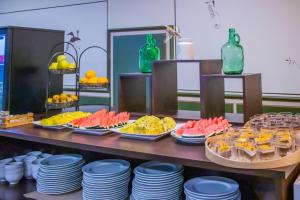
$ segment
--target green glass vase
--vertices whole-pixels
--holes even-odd
[[[223,45],[221,50],[222,62],[222,66],[224,74],[232,75],[233,74],[240,74],[243,72],[244,66],[244,52],[243,48],[240,44],[240,37],[236,32],[234,28],[230,28],[229,31],[229,37],[228,42]]]
[[[147,42],[146,43],[139,51],[139,70],[143,73],[151,73],[152,71],[152,62],[160,59],[160,51],[158,47],[156,45],[156,41],[151,34],[148,34],[146,38],[147,38]]]

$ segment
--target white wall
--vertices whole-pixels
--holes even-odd
[[[174,3],[173,5],[174,0],[109,0],[109,28],[119,28],[136,27],[155,26],[166,25],[170,25],[174,24]]]
[[[76,30],[79,30],[79,37],[82,39],[76,45],[81,51],[85,48],[92,45],[99,45],[106,49],[107,43],[106,44],[107,30],[107,22],[106,3],[99,3],[57,8],[22,12],[0,15],[0,26],[8,25],[52,29],[65,30],[66,34],[72,31],[76,34]],[[83,0],[55,0],[51,1],[43,0],[29,0],[25,1],[13,0],[4,0],[4,5],[1,0],[0,7],[1,8],[0,12],[4,12],[27,9],[40,8],[48,6],[67,5],[74,3],[87,2]],[[94,69],[99,76],[106,76],[106,71],[107,67],[106,60],[106,55],[104,52],[97,50],[90,50],[85,54],[86,56],[82,58],[82,66],[81,75],[89,69]],[[70,75],[66,75],[64,81],[64,85],[74,85],[75,81],[74,76]],[[68,41],[71,37],[66,35],[65,41]]]
[[[207,3],[211,0],[177,0],[177,24],[184,36],[190,37],[195,41],[198,58],[203,59],[220,58],[220,49],[227,39],[227,29],[234,26],[241,36],[241,42],[245,50],[245,72],[261,72],[263,77],[263,91],[273,93],[295,93],[300,94],[300,81],[299,77],[300,71],[300,26],[299,22],[300,16],[300,0],[294,0],[216,0],[216,10],[221,18],[212,19],[208,12]],[[61,29],[68,31],[79,29],[84,42],[81,44],[85,46],[95,44],[106,46],[106,3],[95,4],[20,13],[0,15],[0,25],[17,25]],[[119,28],[153,26],[158,26],[168,24],[174,24],[174,0],[109,0],[109,28]],[[24,1],[16,0],[0,0],[0,12],[67,4],[83,2],[88,2],[85,0],[28,0]],[[189,69],[182,67],[180,71],[180,78],[179,88],[198,90],[199,86],[197,80],[197,72],[195,66]],[[99,74],[104,74],[105,56],[96,54],[89,57],[89,62],[85,64],[83,68],[96,68]],[[227,90],[238,90],[238,84],[230,80],[226,85]],[[297,62],[290,64],[285,61],[289,57]],[[221,24],[219,30],[214,27],[215,23]],[[102,61],[95,61],[98,57]]]
[[[95,2],[92,0],[1,0],[0,3],[0,12],[9,12],[13,11],[22,10],[32,9],[48,7],[55,6],[60,6],[68,4],[75,4],[80,3]]]
[[[220,29],[214,29],[214,23],[220,21],[217,19],[212,19],[209,14],[206,2],[210,0],[177,0],[177,18],[178,24],[184,36],[193,38],[197,47],[197,57],[203,59],[220,58],[220,49],[227,39],[227,31],[229,27],[235,27],[241,36],[241,43],[244,47],[245,53],[245,72],[249,72],[253,73],[258,72],[262,72],[263,88],[263,92],[280,93],[295,93],[300,94],[300,81],[299,77],[300,73],[300,25],[299,21],[300,17],[300,0],[232,0],[216,0],[216,10],[220,16],[221,25]],[[238,84],[233,84],[231,79],[227,84],[227,90],[237,90]],[[285,60],[290,57],[298,62],[298,68],[295,64],[290,66]]]

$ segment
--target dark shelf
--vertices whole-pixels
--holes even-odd
[[[151,112],[151,95],[152,95],[151,91],[152,74],[150,73],[123,73],[119,74],[119,81],[118,98],[119,96],[118,111],[120,112],[124,111],[138,113],[150,114]]]
[[[0,199],[3,200],[24,200],[29,199],[22,196],[25,194],[32,192],[36,190],[36,181],[34,180],[28,180],[24,178],[16,185],[14,186],[9,186],[9,184],[8,183],[2,184],[0,184]]]
[[[64,75],[62,74],[76,74],[77,73],[77,69],[76,68],[74,69],[62,69],[54,70],[50,70],[48,71],[52,74]]]
[[[109,85],[107,84],[81,84],[80,82],[79,87],[79,89],[84,90],[107,90],[109,89]]]
[[[243,74],[234,75],[218,74],[212,74],[202,75],[203,77],[220,78],[243,78],[251,76],[255,76],[259,74],[260,73],[247,73]]]
[[[202,61],[200,60],[158,60],[160,61],[156,61],[152,62],[155,64],[156,63],[199,63]]]
[[[228,78],[236,78],[242,80],[243,96],[243,118],[242,122],[240,119],[233,121],[236,122],[243,123],[247,122],[250,118],[256,114],[260,114],[263,112],[262,103],[262,96],[261,75],[260,73],[250,74],[245,74],[235,75],[213,74],[200,75],[201,107],[206,111],[202,113],[202,117],[206,118],[225,114],[225,95],[224,80]]]
[[[152,75],[152,73],[141,73],[138,72],[134,73],[120,73],[119,76],[122,77],[151,77]]]
[[[47,104],[47,108],[50,110],[60,109],[69,108],[73,107],[78,106],[79,102],[80,101],[72,101],[74,102],[61,103],[57,103]]]
[[[182,114],[182,111],[178,112],[178,98],[177,75],[177,63],[197,63],[199,68],[199,76],[209,74],[214,74],[221,73],[221,60],[164,60],[153,62],[152,79],[152,114],[157,115],[171,115],[178,119],[182,118],[185,119],[191,119],[190,114]],[[223,80],[217,80],[218,90],[222,89],[224,82]],[[210,92],[215,87],[205,90],[201,91],[201,94],[206,94]],[[194,114],[192,118],[200,119],[200,111],[198,111],[198,114]],[[202,105],[200,109],[205,108],[201,112],[209,113],[209,110],[205,109],[207,107]]]

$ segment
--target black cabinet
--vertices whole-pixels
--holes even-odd
[[[0,27],[0,74],[0,83],[2,80],[1,101],[1,110],[9,110],[12,114],[29,112],[40,113],[45,111],[46,87],[47,86],[48,74],[47,64],[49,59],[51,49],[58,43],[64,42],[64,31],[17,27]],[[50,93],[61,93],[63,90],[63,76],[53,76],[51,82],[52,83]],[[53,52],[64,51],[64,46],[57,46]]]

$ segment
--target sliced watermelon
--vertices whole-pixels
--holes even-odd
[[[113,127],[120,126],[128,122],[130,117],[130,113],[124,112],[117,114],[113,111],[108,112],[106,109],[103,109],[98,111],[93,114],[86,117],[75,120],[74,120],[69,124],[73,126],[73,127],[92,128],[101,128],[105,129]]]
[[[202,137],[206,136],[207,137],[215,133],[217,133],[223,131],[227,129],[231,126],[229,122],[221,116],[222,117],[217,117],[205,119],[203,119],[196,121],[191,120],[186,122],[181,128],[176,131],[176,134],[180,135],[184,137]]]

